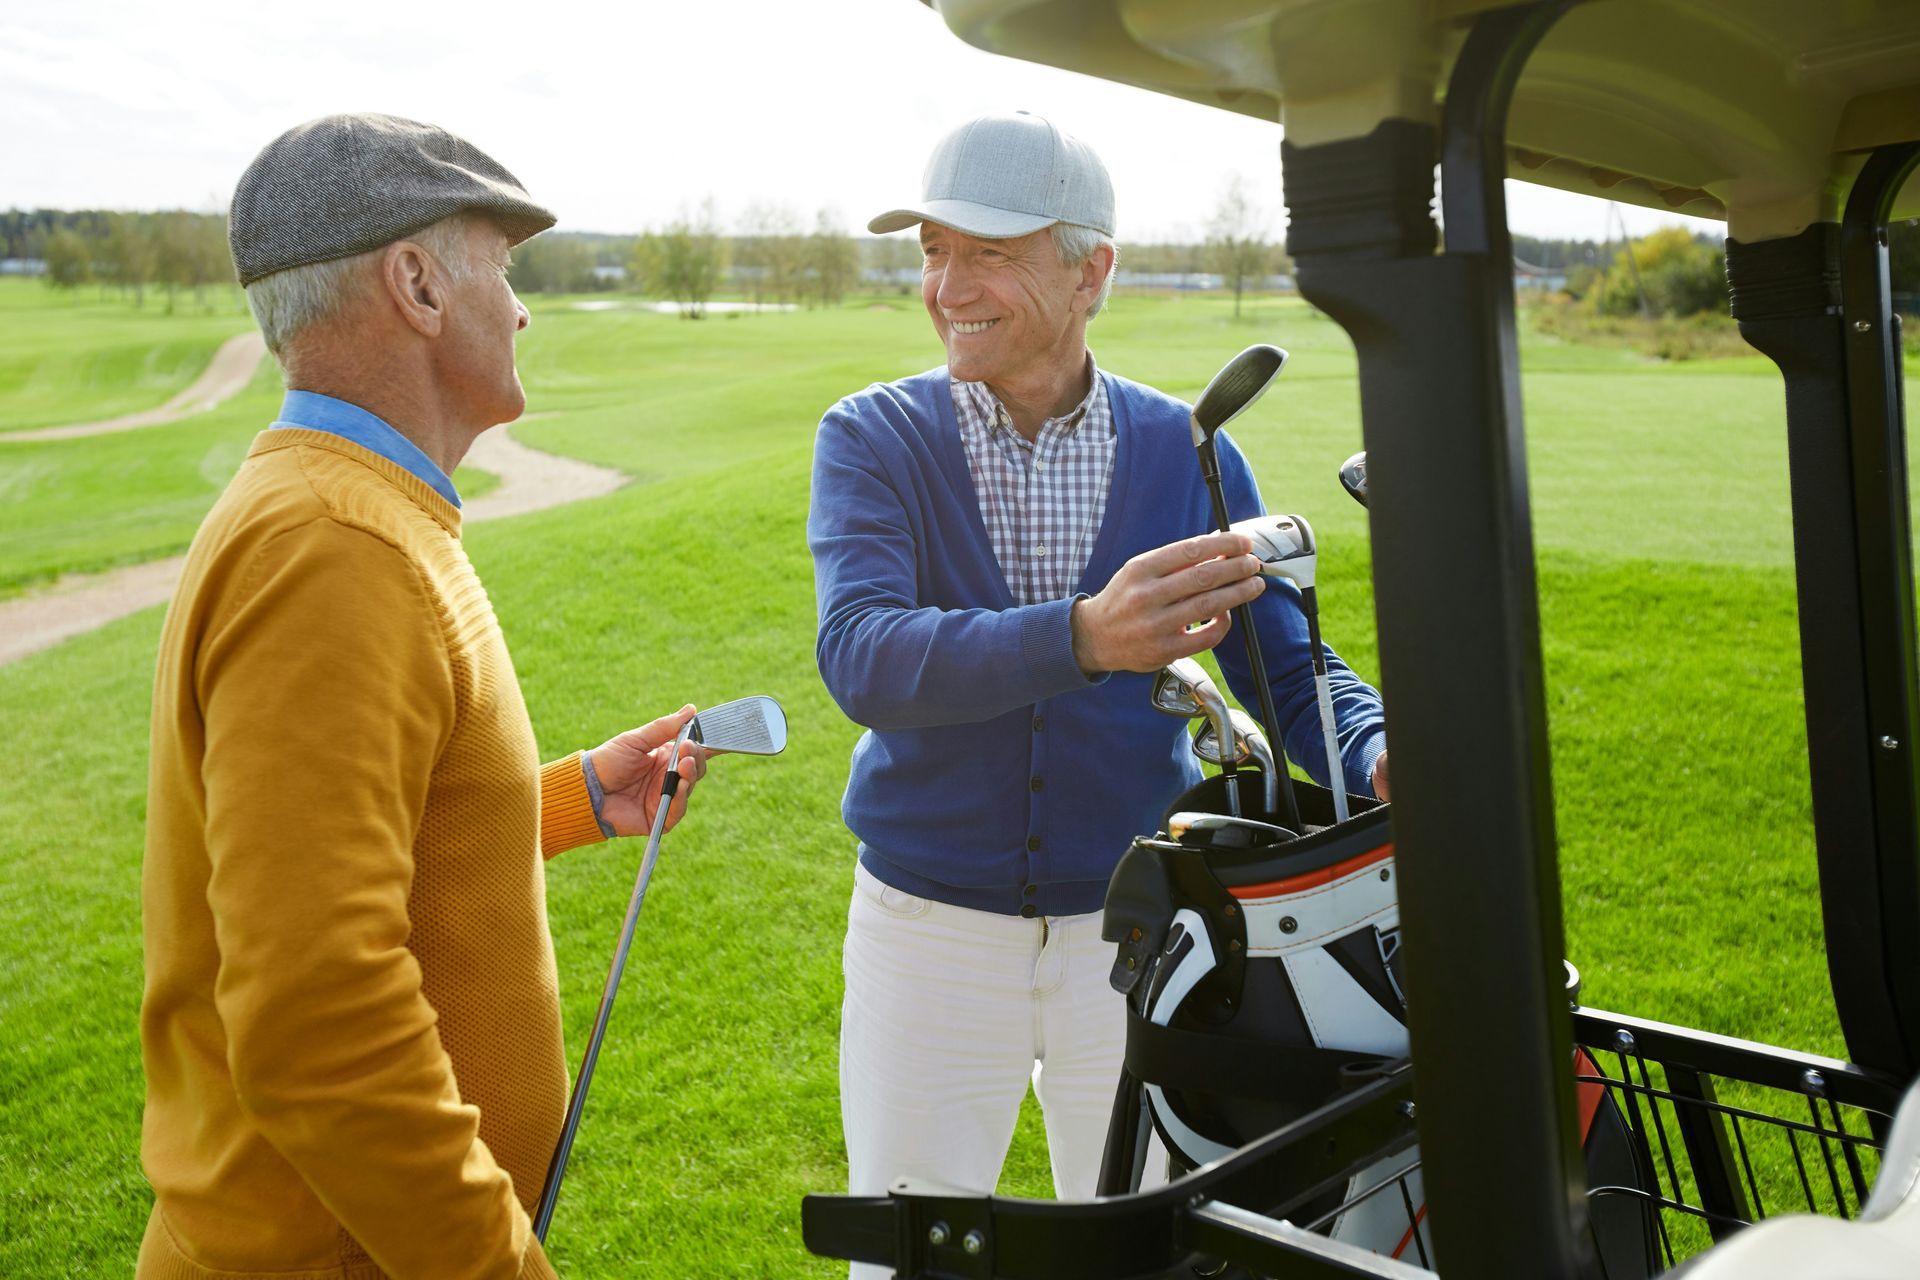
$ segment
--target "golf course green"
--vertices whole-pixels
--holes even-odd
[[[667,837],[550,1239],[556,1266],[567,1277],[835,1276],[843,1270],[801,1249],[799,1197],[843,1186],[836,1073],[840,945],[854,858],[837,808],[857,730],[828,699],[815,669],[812,576],[804,538],[813,425],[839,395],[940,363],[917,298],[866,296],[835,309],[686,321],[640,309],[578,310],[569,299],[530,298],[534,319],[520,346],[530,417],[512,430],[527,445],[617,468],[633,479],[612,496],[473,527],[466,539],[509,641],[544,754],[587,746],[678,704],[770,692],[788,708],[792,742],[781,758],[717,760],[685,823]],[[1522,347],[1568,948],[1593,1005],[1842,1057],[1823,955],[1802,716],[1781,379],[1760,356],[1676,364],[1528,336]],[[0,670],[0,1160],[0,1275],[126,1274],[151,1202],[139,1165],[140,876],[152,655],[163,611],[152,608]],[[153,407],[190,382],[221,341],[248,323],[235,302],[167,317],[0,280],[0,397],[0,599],[59,575],[177,554],[278,401],[272,364],[219,410],[162,427],[74,440],[6,443],[5,432]],[[1319,531],[1325,636],[1365,676],[1377,679],[1365,515],[1340,489],[1335,470],[1361,444],[1354,353],[1342,331],[1295,298],[1260,299],[1236,322],[1229,299],[1120,295],[1090,333],[1102,366],[1189,398],[1244,344],[1272,340],[1294,354],[1283,380],[1230,432],[1252,458],[1269,508],[1304,513]],[[549,865],[548,890],[572,1060],[583,1046],[641,849],[628,840],[576,850]],[[1029,1101],[1002,1190],[1048,1195],[1044,1139]]]

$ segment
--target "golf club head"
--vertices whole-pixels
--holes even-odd
[[[1312,529],[1303,517],[1296,515],[1266,515],[1236,522],[1231,527],[1233,531],[1248,535],[1253,541],[1253,553],[1260,561],[1262,575],[1288,578],[1303,590],[1313,588],[1317,561],[1317,546]]]
[[[717,705],[698,712],[689,726],[689,740],[702,746],[708,755],[731,753],[771,756],[781,753],[787,744],[787,721],[781,705],[771,696],[757,695]]]
[[[1151,705],[1161,713],[1189,720],[1207,713],[1202,694],[1203,687],[1211,687],[1212,683],[1202,666],[1191,658],[1180,658],[1166,665],[1155,675],[1150,692]]]
[[[1183,811],[1172,814],[1168,820],[1168,833],[1175,841],[1219,848],[1243,848],[1280,843],[1298,838],[1296,833],[1285,827],[1252,819],[1195,811]]]
[[[1192,430],[1195,446],[1210,440],[1215,433],[1260,398],[1283,369],[1288,357],[1286,350],[1267,344],[1256,344],[1245,349],[1231,360],[1209,383],[1195,403],[1192,414]]]
[[[1205,763],[1221,766],[1231,763],[1236,766],[1247,763],[1252,757],[1250,748],[1243,734],[1243,727],[1252,727],[1252,719],[1237,709],[1231,709],[1228,720],[1232,730],[1230,747],[1223,749],[1219,727],[1210,718],[1195,736],[1192,748],[1195,756]]]
[[[1271,772],[1275,764],[1271,746],[1265,733],[1251,715],[1235,707],[1229,712],[1236,739],[1245,746],[1251,758],[1264,770]]]
[[[1363,450],[1351,456],[1340,468],[1339,477],[1344,488],[1363,507],[1368,506],[1368,488],[1367,453]]]

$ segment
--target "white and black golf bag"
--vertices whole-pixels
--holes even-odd
[[[1126,1065],[1101,1175],[1101,1194],[1119,1194],[1139,1186],[1150,1128],[1165,1146],[1177,1177],[1293,1122],[1405,1060],[1408,1049],[1395,868],[1388,807],[1355,797],[1350,820],[1285,843],[1247,847],[1231,843],[1235,833],[1197,830],[1136,840],[1115,871],[1105,908],[1104,936],[1119,945],[1112,984],[1129,998]],[[1380,1158],[1288,1216],[1344,1242],[1415,1263],[1431,1258],[1416,1146]],[[1656,1227],[1639,1197],[1600,1198],[1591,1202],[1596,1244],[1613,1280],[1658,1273]],[[1650,1181],[1619,1112],[1598,1085],[1582,1088],[1583,1138],[1592,1185],[1645,1188]],[[1223,785],[1214,777],[1182,796],[1168,812],[1223,813]],[[1296,783],[1300,808],[1308,824],[1332,823],[1330,796],[1318,787]],[[1499,1064],[1488,1063],[1488,1124],[1499,1124]]]

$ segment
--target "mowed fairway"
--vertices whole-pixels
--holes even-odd
[[[798,1198],[843,1184],[835,1075],[840,945],[853,859],[837,810],[856,730],[830,702],[814,670],[812,576],[803,538],[813,424],[839,395],[940,361],[917,300],[891,297],[820,312],[687,322],[636,310],[588,311],[540,298],[520,351],[533,414],[514,434],[533,446],[621,468],[635,481],[615,496],[471,529],[467,539],[511,645],[543,752],[558,756],[676,705],[767,691],[787,704],[793,737],[783,758],[718,760],[687,822],[667,838],[551,1238],[566,1276],[832,1276],[840,1269],[801,1250]],[[1592,1004],[1838,1055],[1842,1052],[1823,963],[1801,712],[1780,380],[1760,359],[1668,368],[1617,352],[1528,343],[1527,398],[1569,948]],[[0,670],[0,972],[0,1275],[125,1274],[151,1201],[136,1158],[142,1093],[136,1022],[141,982],[139,893],[149,682],[158,609]],[[1092,332],[1103,365],[1187,397],[1246,342],[1277,341],[1295,354],[1281,385],[1236,426],[1271,507],[1306,513],[1323,537],[1322,597],[1327,637],[1364,674],[1377,677],[1363,512],[1338,489],[1335,467],[1360,444],[1353,351],[1340,330],[1295,300],[1260,302],[1242,322],[1217,299],[1120,297]],[[207,419],[112,438],[0,449],[0,593],[54,572],[176,550],[276,401],[271,372]],[[579,849],[549,865],[549,896],[573,1062],[584,1042],[640,850],[637,841]],[[43,389],[86,367],[84,328],[0,374],[0,422],[91,418],[159,402],[170,389]],[[1002,1189],[1045,1194],[1045,1144],[1030,1105]]]

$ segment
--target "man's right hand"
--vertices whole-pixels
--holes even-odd
[[[1264,588],[1250,538],[1242,534],[1217,532],[1187,539],[1140,554],[1127,562],[1099,594],[1076,602],[1072,610],[1073,650],[1080,669],[1089,675],[1110,671],[1152,672],[1170,662],[1214,647],[1230,628],[1229,610],[1258,596]],[[1188,625],[1204,623],[1189,632]]]

